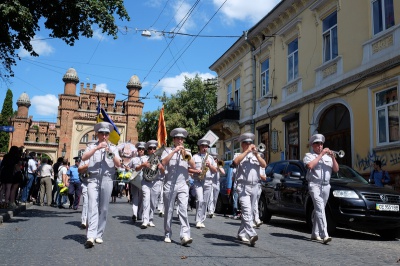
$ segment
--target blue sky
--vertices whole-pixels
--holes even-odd
[[[125,6],[131,19],[130,21],[116,20],[119,30],[117,40],[100,32],[97,25],[93,25],[95,34],[93,39],[82,38],[76,42],[74,46],[69,46],[60,40],[48,38],[49,32],[43,27],[37,32],[32,44],[39,57],[31,57],[23,50],[19,51],[22,60],[17,62],[17,66],[13,68],[15,76],[7,81],[0,81],[0,103],[3,103],[7,89],[11,89],[13,93],[14,110],[17,110],[16,102],[19,96],[25,91],[31,99],[29,114],[36,121],[57,122],[58,95],[63,93],[64,85],[62,77],[71,66],[77,71],[80,81],[84,83],[96,84],[97,91],[116,93],[116,100],[125,100],[127,92],[126,85],[132,75],[138,75],[143,87],[139,95],[148,97],[144,101],[144,112],[156,110],[161,107],[161,103],[154,97],[165,92],[169,95],[181,89],[185,76],[192,78],[197,74],[204,79],[216,77],[216,73],[208,68],[238,39],[219,37],[195,37],[178,34],[174,35],[161,32],[175,32],[192,35],[215,36],[239,36],[254,25],[272,9],[281,0],[254,0],[250,1],[236,0],[149,0],[147,1],[125,1]],[[149,30],[152,36],[143,38],[141,30]],[[77,87],[78,96],[80,86],[78,82]]]

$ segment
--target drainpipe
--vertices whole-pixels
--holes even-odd
[[[252,106],[252,114],[251,129],[251,133],[255,134],[255,121],[254,117],[256,108],[256,60],[255,55],[252,55],[252,96],[253,101]],[[251,46],[251,53],[253,54],[256,48],[255,47],[248,39],[248,31],[244,31],[244,34],[246,42]]]

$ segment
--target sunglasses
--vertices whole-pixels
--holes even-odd
[[[144,148],[139,148],[136,150],[140,151],[144,151]]]
[[[323,142],[314,142],[313,144],[319,145],[323,145]]]
[[[156,150],[156,147],[149,147],[148,150]]]

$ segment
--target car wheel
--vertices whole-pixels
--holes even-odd
[[[269,223],[271,219],[272,214],[268,211],[266,199],[264,196],[265,195],[261,195],[258,205],[260,218],[264,223]]]
[[[394,229],[377,230],[377,232],[383,240],[395,240],[395,239],[400,237],[400,228],[398,228],[393,230]]]

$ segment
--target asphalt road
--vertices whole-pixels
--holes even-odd
[[[102,244],[97,244],[91,249],[84,249],[84,242],[86,241],[85,230],[80,229],[80,211],[34,205],[0,225],[0,265],[181,265],[185,264],[196,265],[336,265],[400,265],[400,241],[382,241],[377,235],[347,230],[339,229],[331,242],[327,245],[310,240],[310,233],[305,224],[295,220],[273,217],[270,224],[264,224],[257,230],[259,239],[254,248],[236,239],[237,232],[240,221],[219,215],[205,221],[206,228],[200,229],[195,228],[194,216],[196,211],[189,212],[193,243],[186,247],[180,246],[179,235],[179,220],[174,216],[172,243],[164,243],[163,218],[156,216],[155,220],[156,228],[140,229],[141,222],[131,222],[132,209],[124,197],[110,205],[108,221]]]

